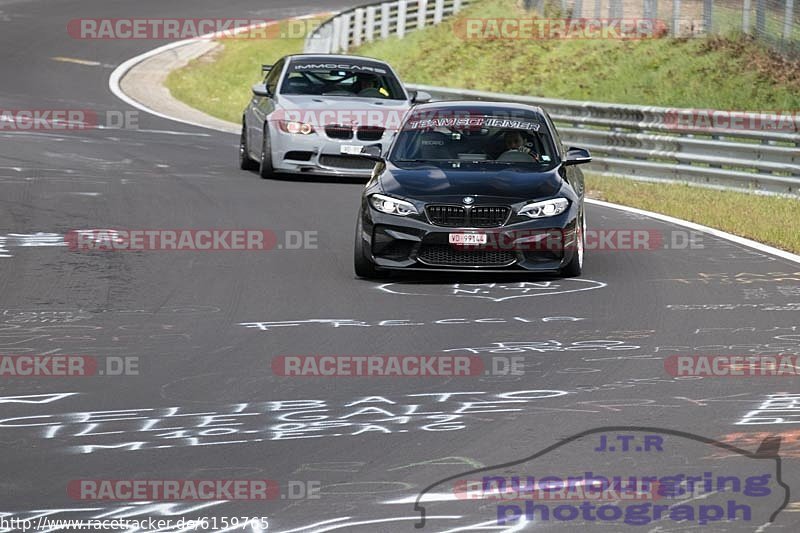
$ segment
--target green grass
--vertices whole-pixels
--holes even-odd
[[[438,26],[409,34],[402,40],[394,38],[361,46],[354,53],[382,58],[394,66],[406,82],[504,92],[544,97],[650,105],[747,110],[796,109],[800,107],[800,65],[784,61],[754,42],[741,38],[613,40],[588,39],[576,40],[534,40],[462,39],[458,19],[481,17],[530,17],[535,16],[520,9],[516,0],[485,0]]]
[[[270,38],[268,39],[229,39],[220,41],[223,47],[220,51],[208,56],[204,56],[189,63],[186,67],[171,72],[167,77],[166,86],[174,97],[191,106],[218,118],[236,123],[240,123],[242,112],[251,96],[251,86],[263,79],[261,64],[271,64],[284,55],[302,52],[304,38]],[[290,33],[283,24],[281,34],[295,34],[294,26]]]
[[[684,184],[638,182],[626,179],[601,176],[587,173],[586,180],[588,195],[602,200],[661,213],[712,227],[796,253],[800,253],[800,199],[755,195],[746,193],[723,191]]]

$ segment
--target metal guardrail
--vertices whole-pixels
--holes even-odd
[[[557,123],[563,142],[591,150],[594,159],[587,169],[604,174],[643,179],[674,180],[758,192],[800,195],[800,111],[791,116],[754,113],[735,113],[739,123],[734,127],[707,127],[696,118],[706,116],[708,111],[687,109],[576,101],[410,84],[409,89],[427,91],[437,99],[487,100],[523,103],[543,107]],[[468,0],[422,0],[411,2],[401,0],[359,7],[338,14],[321,25],[306,41],[306,52],[321,53],[343,52],[364,42],[393,35],[403,36],[409,29],[409,21],[416,21],[416,28],[441,21],[444,16],[458,11]]]
[[[800,195],[800,131],[781,131],[762,129],[726,128],[690,127],[692,120],[684,121],[687,125],[680,125],[682,118],[706,117],[706,111],[700,110],[587,102],[533,97],[499,93],[418,85],[410,85],[410,89],[423,90],[440,99],[490,100],[522,103],[543,107],[558,125],[563,142],[589,149],[594,159],[587,169],[606,174],[638,178],[685,181],[755,191]],[[741,122],[768,123],[770,118],[787,118],[753,113],[736,113]],[[790,124],[800,128],[800,112]]]
[[[379,38],[385,39],[391,36],[402,38],[411,31],[440,23],[444,18],[457,12],[473,0],[396,0],[360,6],[341,12],[315,29],[306,39],[304,49],[308,53],[346,53],[350,48]]]

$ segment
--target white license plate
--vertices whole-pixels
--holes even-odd
[[[362,145],[340,145],[340,153],[345,154],[360,154],[362,150]]]
[[[476,244],[487,244],[487,235],[479,233],[449,233],[449,244],[456,244],[467,245]]]

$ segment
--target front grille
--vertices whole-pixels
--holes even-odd
[[[508,266],[512,264],[516,261],[516,256],[514,252],[505,250],[484,250],[478,249],[466,250],[447,245],[423,245],[418,255],[418,259],[425,264],[434,265],[457,266]]]
[[[319,159],[319,163],[324,166],[334,167],[347,169],[370,170],[374,168],[375,163],[371,160],[362,157],[354,156],[326,155],[321,155]]]
[[[347,125],[335,124],[330,124],[325,126],[325,131],[327,136],[331,138],[338,139],[352,139],[353,135],[352,127]]]
[[[431,224],[448,227],[478,227],[485,228],[501,226],[506,222],[511,208],[502,206],[475,206],[467,207],[463,206],[441,205],[433,205],[425,207]]]
[[[452,227],[467,226],[466,208],[458,206],[434,205],[426,207],[426,211],[431,222],[436,225],[443,226]]]
[[[357,135],[357,139],[364,141],[377,141],[381,139],[384,133],[385,128],[376,126],[362,126],[358,128]]]
[[[492,206],[476,206],[471,209],[469,214],[471,227],[494,227],[503,225],[508,217],[510,208],[506,207]]]

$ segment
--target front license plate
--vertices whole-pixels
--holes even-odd
[[[360,154],[362,150],[362,145],[340,145],[340,153],[345,154]]]
[[[477,244],[487,244],[487,235],[480,233],[449,233],[449,243],[452,244],[468,245]]]

